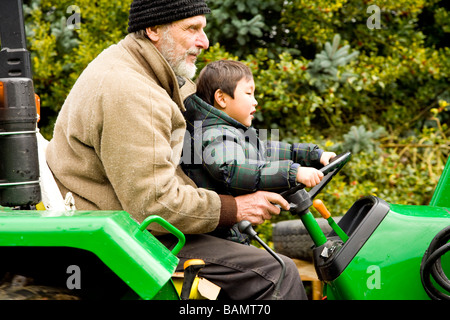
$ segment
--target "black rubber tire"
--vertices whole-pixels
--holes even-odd
[[[300,219],[289,220],[276,223],[273,228],[272,237],[274,248],[276,252],[287,256],[291,258],[309,261],[313,261],[312,248],[314,244],[309,234]],[[324,234],[328,235],[332,230],[327,221],[322,218],[315,218]],[[336,217],[332,219],[337,223],[338,223],[341,217]]]

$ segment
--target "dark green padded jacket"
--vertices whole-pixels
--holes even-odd
[[[290,144],[278,141],[262,141],[258,136],[258,132],[252,127],[247,127],[230,117],[224,112],[210,105],[195,95],[191,95],[185,101],[186,110],[184,114],[187,124],[187,129],[184,141],[182,160],[182,167],[186,174],[200,187],[213,190],[220,194],[229,194],[235,196],[254,192],[258,190],[281,192],[297,184],[296,177],[299,165],[320,168],[320,158],[323,151],[316,144],[306,143],[298,143]]]

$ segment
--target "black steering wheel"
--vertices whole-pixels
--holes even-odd
[[[321,182],[307,192],[304,189],[306,185],[300,184],[290,189],[280,193],[286,200],[290,202],[291,206],[290,212],[296,214],[300,214],[306,210],[312,205],[312,201],[315,197],[342,168],[351,158],[351,152],[346,152],[340,154],[332,159],[329,164],[318,170],[323,172],[324,176]]]

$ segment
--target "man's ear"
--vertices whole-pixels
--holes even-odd
[[[214,94],[214,105],[223,109],[225,109],[227,105],[226,102],[226,96],[227,96],[221,89],[217,89]]]
[[[145,29],[146,33],[146,34],[150,40],[154,42],[158,42],[160,40],[161,36],[161,28],[158,26],[154,26],[152,27],[148,27]]]

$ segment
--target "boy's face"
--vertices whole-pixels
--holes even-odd
[[[254,96],[255,90],[255,84],[253,79],[249,80],[242,78],[237,84],[234,94],[234,99],[230,96],[226,94],[224,99],[226,107],[221,109],[231,117],[248,127],[251,126],[255,111],[256,111],[257,101]]]

